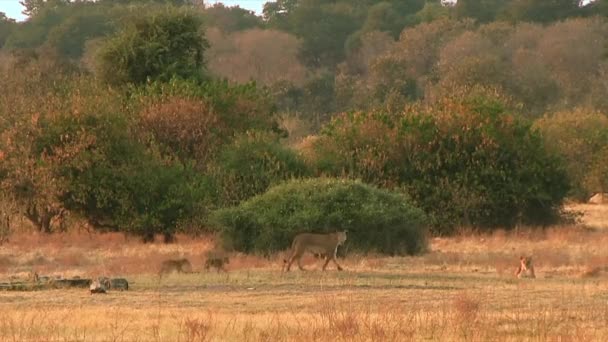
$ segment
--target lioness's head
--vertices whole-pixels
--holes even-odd
[[[337,232],[336,235],[338,240],[338,244],[340,245],[344,243],[346,241],[347,237],[347,230],[345,230],[341,232]]]

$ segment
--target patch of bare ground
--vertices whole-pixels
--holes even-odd
[[[281,273],[282,254],[268,259],[231,253],[228,273],[203,272],[204,253],[215,246],[211,238],[192,239],[180,236],[176,244],[142,244],[115,234],[104,235],[14,236],[10,244],[0,247],[0,279],[34,270],[40,273],[91,276],[101,274],[125,276],[131,283],[128,292],[110,292],[106,295],[91,295],[84,289],[19,292],[0,292],[0,306],[4,310],[0,324],[0,340],[23,341],[344,341],[486,341],[557,340],[572,341],[608,341],[608,230],[586,223],[579,225],[495,232],[488,234],[464,233],[457,237],[431,239],[429,253],[418,257],[388,257],[380,255],[349,255],[342,263],[346,271],[320,271],[321,261],[309,256],[303,261],[309,272]],[[162,259],[188,257],[196,273],[169,275],[160,279],[156,274]],[[516,279],[514,275],[521,255],[533,256],[537,279]],[[601,223],[608,215],[593,220]]]

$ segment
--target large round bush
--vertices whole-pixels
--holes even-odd
[[[320,178],[288,181],[271,188],[265,193],[247,200],[236,207],[221,209],[212,214],[211,220],[221,232],[224,239],[237,250],[246,252],[269,253],[289,248],[292,238],[298,233],[307,232],[333,232],[346,229],[350,232],[347,242],[349,249],[363,252],[374,251],[391,254],[417,254],[425,251],[426,245],[424,224],[426,220],[423,211],[413,206],[406,195],[376,188],[359,181]]]

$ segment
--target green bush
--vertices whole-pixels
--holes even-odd
[[[309,172],[306,164],[294,151],[282,145],[276,135],[270,133],[253,131],[237,136],[233,142],[222,147],[211,169],[211,175],[217,183],[220,206],[229,206],[237,204],[243,200],[265,192],[270,186],[292,178],[307,176]]]
[[[97,71],[101,79],[110,84],[116,85],[133,84],[144,84],[149,81],[168,81],[174,77],[202,80],[205,65],[203,53],[209,45],[202,31],[202,17],[193,11],[168,7],[160,9],[141,8],[152,12],[145,15],[137,14],[125,19],[126,24],[124,28],[108,38],[100,49],[97,64]]]
[[[579,200],[585,200],[595,192],[602,192],[608,190],[608,188],[602,186],[602,167],[606,161],[601,160],[602,150],[608,149],[608,118],[605,114],[583,109],[579,109],[571,111],[556,113],[536,120],[535,126],[541,133],[549,148],[562,156],[565,162],[565,166],[572,184],[570,195]]]
[[[347,229],[350,233],[347,242],[349,249],[363,252],[374,251],[391,254],[417,254],[426,251],[426,245],[424,225],[426,221],[424,213],[413,205],[404,194],[379,189],[357,181],[319,178],[303,180],[291,180],[273,187],[263,194],[248,200],[236,207],[221,209],[212,213],[211,221],[221,232],[226,242],[237,250],[246,252],[269,253],[289,248],[292,238],[298,233],[307,232],[333,232]]]
[[[208,198],[211,191],[210,183],[190,166],[165,160],[147,150],[143,145],[132,139],[127,124],[121,115],[108,114],[101,116],[95,115],[67,116],[48,122],[47,128],[38,140],[43,150],[65,153],[68,151],[75,152],[68,156],[57,155],[59,163],[56,167],[56,174],[62,178],[66,187],[61,197],[64,207],[80,214],[97,228],[130,232],[150,240],[156,234],[163,234],[166,240],[170,240],[178,228],[180,221],[191,219],[201,208],[201,203]]]
[[[477,95],[465,98],[446,98],[431,108],[414,104],[401,113],[369,112],[344,113],[331,122],[312,146],[312,159],[319,173],[338,176],[343,175],[388,188],[402,188],[431,216],[436,233],[450,233],[455,226],[462,225],[486,228],[501,226],[511,227],[518,223],[541,224],[550,222],[557,217],[561,203],[568,190],[568,181],[559,159],[545,149],[543,140],[524,119],[506,112],[502,102],[487,96]]]

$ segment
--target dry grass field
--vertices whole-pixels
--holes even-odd
[[[484,234],[462,233],[459,237],[433,239],[430,243],[431,252],[419,257],[358,256],[350,254],[341,262],[347,271],[337,273],[331,264],[327,272],[320,272],[321,262],[311,257],[305,261],[310,272],[281,273],[282,254],[269,259],[232,254],[228,273],[203,272],[204,252],[214,247],[211,240],[180,237],[177,244],[143,244],[116,234],[94,235],[83,233],[48,236],[18,235],[0,249],[0,281],[6,281],[10,276],[25,277],[32,269],[41,274],[89,277],[104,275],[125,277],[130,281],[131,291],[90,295],[86,289],[52,290],[25,292],[0,292],[0,341],[365,341],[413,341],[426,340],[449,341],[604,341],[608,340],[608,247],[608,206],[576,205],[571,208],[585,213],[582,223],[574,226]],[[156,274],[161,260],[183,256],[189,258],[198,273],[169,275],[160,279]],[[514,277],[519,255],[533,255],[537,279],[518,279]]]

